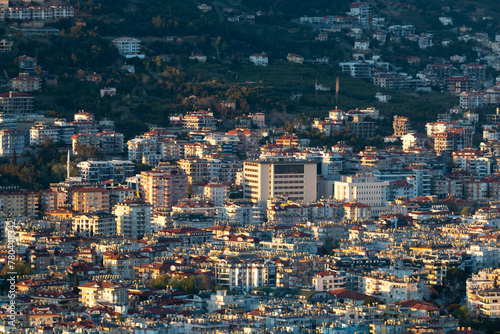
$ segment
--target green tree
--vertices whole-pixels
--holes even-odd
[[[77,295],[80,291],[79,287],[78,289],[79,283],[79,277],[76,273],[75,275],[73,285],[72,292],[77,293]]]
[[[468,217],[470,214],[469,209],[468,207],[464,207],[461,211],[461,215],[464,217]]]
[[[362,305],[373,305],[384,304],[383,301],[380,300],[374,297],[369,297],[364,300]]]
[[[1,276],[15,276],[11,274],[7,273],[12,272],[16,273],[16,276],[22,276],[31,274],[32,270],[30,265],[27,264],[22,261],[17,261],[15,262],[14,263],[14,268],[12,268],[8,265],[4,266],[4,267],[0,273]]]

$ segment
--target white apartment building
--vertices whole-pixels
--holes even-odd
[[[345,202],[352,202],[354,201],[374,207],[381,207],[386,205],[386,189],[389,184],[387,181],[378,181],[376,177],[369,173],[364,174],[357,174],[353,176],[342,176],[342,181],[335,181],[334,186],[334,196],[338,201]]]
[[[496,318],[500,318],[500,288],[491,288],[489,289],[483,290],[477,293],[479,298],[478,309],[481,314],[489,317],[494,319]]]
[[[43,123],[39,123],[30,128],[30,145],[37,146],[43,144],[44,140],[48,139],[55,143],[59,140],[59,130],[55,127]]]
[[[227,287],[232,290],[237,290],[244,293],[248,293],[255,288],[265,286],[276,286],[276,268],[274,262],[270,260],[263,261],[261,260],[251,261],[253,262],[239,260],[232,262],[222,258],[216,265],[215,272],[216,285],[221,285]]]
[[[478,293],[481,291],[490,289],[495,287],[495,281],[498,283],[500,280],[500,269],[485,269],[480,271],[476,274],[472,274],[472,277],[468,278],[466,282],[467,300],[467,306],[471,312],[475,313],[480,307],[480,298]]]
[[[231,223],[235,223],[242,226],[249,225],[254,225],[259,222],[255,219],[258,215],[259,209],[251,202],[240,201],[236,202],[227,202],[223,203],[221,207],[217,209],[217,220],[221,221],[225,221]]]
[[[117,38],[113,39],[112,43],[117,47],[119,53],[127,58],[138,57],[140,56],[140,45],[141,41],[138,39],[130,37],[119,37],[121,38]]]
[[[229,188],[227,185],[215,183],[210,183],[203,187],[203,196],[205,200],[213,203],[217,206],[221,206],[223,204],[227,201],[229,192]]]
[[[317,162],[291,159],[280,158],[276,159],[269,158],[260,160],[248,160],[244,162],[243,173],[243,190],[244,198],[250,199],[261,208],[265,209],[267,205],[267,200],[276,197],[286,197],[291,200],[299,202],[310,202],[316,200],[317,192]]]
[[[127,237],[136,238],[141,238],[150,233],[151,231],[151,219],[152,205],[141,200],[134,199],[130,199],[117,204],[113,209],[113,213],[116,217],[116,222],[117,234]]]
[[[23,132],[19,130],[7,129],[2,129],[0,132],[0,157],[8,156],[12,156],[15,150],[16,155],[20,155],[23,154],[24,150],[25,143],[24,136]]]
[[[293,252],[312,254],[317,254],[317,244],[314,240],[309,241],[305,239],[303,240],[299,240],[287,237],[273,237],[271,241],[263,241],[260,243],[263,250],[269,251],[280,252],[295,253]]]
[[[467,253],[471,255],[472,259],[472,267],[473,273],[483,269],[490,268],[495,268],[499,267],[500,263],[500,258],[498,255],[500,251],[500,247],[477,245],[471,245]]]
[[[156,140],[144,138],[135,138],[127,141],[128,151],[128,160],[135,162],[142,162],[143,158],[151,155],[157,155],[158,148],[158,144]]]
[[[73,217],[72,231],[77,235],[92,236],[111,236],[116,235],[116,218],[114,215],[102,212],[98,213],[92,213],[77,215]]]
[[[83,181],[90,182],[97,182],[97,183],[113,179],[113,180],[121,183],[125,181],[127,177],[134,175],[134,162],[123,160],[101,161],[89,160],[78,163],[77,168],[79,169],[79,173]]]
[[[383,275],[378,276],[373,275],[371,276],[365,276],[359,277],[359,292],[382,299],[387,303],[392,302],[402,301],[410,299],[423,300],[424,294],[424,280],[420,280],[420,277],[402,277]]]
[[[116,283],[108,281],[90,281],[85,284],[77,287],[80,289],[80,296],[79,301],[86,307],[92,307],[96,306],[101,302],[107,302],[112,305],[128,305],[129,302],[128,289],[129,288],[120,283]]]

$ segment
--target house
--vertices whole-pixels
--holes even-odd
[[[268,56],[264,53],[258,53],[251,55],[249,58],[250,62],[254,63],[257,66],[268,66]]]
[[[207,61],[207,57],[205,55],[199,54],[194,54],[194,53],[188,58],[191,60],[197,60],[199,62],[203,62],[203,63]]]
[[[299,64],[303,64],[305,58],[300,55],[292,53],[289,53],[287,56],[287,60],[290,62]]]

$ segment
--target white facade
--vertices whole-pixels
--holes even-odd
[[[355,201],[374,207],[386,205],[386,188],[389,184],[389,182],[376,180],[378,179],[370,174],[357,174],[354,176],[343,176],[341,181],[335,181],[334,187],[335,191],[334,195],[336,199],[342,202],[350,202]]]
[[[113,214],[116,216],[117,230],[117,234],[127,237],[139,238],[151,233],[151,216],[152,206],[148,203],[138,200],[127,200],[116,205],[113,210]]]
[[[113,215],[105,213],[98,213],[94,214],[86,214],[78,215],[73,217],[73,223],[72,227],[72,231],[78,235],[95,236],[111,236],[116,235],[116,217]]]
[[[130,57],[139,56],[140,52],[140,45],[141,41],[139,39],[128,37],[120,37],[122,38],[117,38],[112,41],[115,46],[117,47],[119,53],[122,55],[126,57]]]
[[[423,300],[424,296],[424,280],[420,281],[419,278],[407,277],[402,278],[394,276],[390,277],[389,276],[379,277],[361,276],[359,282],[360,286],[359,287],[360,292],[372,296],[382,299],[387,303],[408,300],[410,299]]]
[[[44,124],[37,124],[30,129],[30,144],[35,146],[43,144],[43,143],[46,138],[56,143],[59,139],[59,130],[55,127]]]
[[[267,66],[268,64],[268,57],[266,54],[262,53],[263,54],[254,54],[250,56],[249,60],[257,66]]]
[[[215,277],[217,285],[221,285],[227,287],[232,290],[236,290],[247,293],[255,288],[265,286],[276,286],[276,268],[274,262],[269,260],[265,261],[243,262],[244,261],[233,262],[229,262],[226,260],[220,260],[216,265]]]
[[[210,183],[204,187],[204,196],[205,200],[206,200],[213,203],[217,206],[221,206],[223,204],[227,201],[229,191],[229,187],[227,185]]]

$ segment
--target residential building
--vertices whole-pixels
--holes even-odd
[[[173,205],[177,204],[182,200],[188,197],[188,177],[181,168],[173,167],[170,168],[159,166],[150,171],[145,171],[141,172],[141,179],[140,186],[141,192],[144,197],[145,201],[153,205],[154,209],[163,209],[170,210]]]
[[[81,214],[73,216],[73,220],[72,229],[76,235],[96,237],[98,236],[105,237],[113,236],[117,234],[116,225],[116,217],[111,214],[103,212],[93,212],[95,213]]]
[[[25,143],[24,133],[20,130],[8,129],[0,129],[0,157],[11,156],[15,153],[17,155],[22,155],[24,151]]]
[[[201,131],[215,131],[217,126],[217,121],[214,117],[212,112],[208,111],[201,110],[199,111],[190,113],[186,115],[182,118],[183,128],[188,130]]]
[[[33,112],[33,103],[34,97],[29,94],[11,91],[7,93],[0,94],[0,113],[9,114],[29,114]]]
[[[250,62],[254,63],[257,66],[268,66],[268,56],[264,53],[258,53],[251,55],[249,58]]]
[[[358,174],[351,176],[342,176],[341,181],[335,181],[334,188],[334,196],[338,201],[345,202],[350,202],[355,201],[364,204],[377,207],[381,207],[386,205],[386,189],[389,185],[389,182],[377,180],[377,177],[369,173],[364,174]]]
[[[117,204],[113,209],[113,213],[116,217],[116,222],[117,234],[122,236],[140,239],[147,235],[151,232],[151,225],[152,205],[144,201],[137,199],[128,199],[123,202]]]
[[[206,159],[186,158],[177,162],[180,167],[188,176],[189,182],[190,184],[203,182],[211,179],[209,177],[208,161]]]
[[[128,160],[135,162],[143,162],[143,159],[151,155],[158,155],[157,150],[158,152],[158,144],[155,140],[151,139],[143,138],[135,138],[127,141],[128,151]]]
[[[11,187],[0,187],[0,212],[11,215],[14,217],[36,217],[39,211],[38,198],[38,193],[30,191]]]
[[[121,38],[116,38],[112,41],[113,43],[117,48],[119,53],[127,58],[138,57],[140,54],[140,45],[141,41],[138,39],[130,37],[119,37]]]
[[[286,197],[292,200],[300,202],[308,202],[316,200],[317,168],[316,162],[303,160],[281,159],[270,159],[248,160],[244,162],[243,173],[243,184],[244,198],[250,199],[263,209],[267,207],[267,200],[276,197]]]
[[[269,260],[263,261],[265,260],[243,261],[220,260],[216,263],[215,274],[216,284],[226,287],[232,290],[234,289],[246,293],[258,287],[269,286],[271,287],[276,286],[276,268],[274,262]]]
[[[129,301],[128,291],[128,287],[123,284],[109,281],[90,281],[78,287],[80,291],[80,298],[79,300],[82,305],[86,307],[91,307],[98,306],[100,302],[106,302],[112,305],[128,305]]]
[[[30,132],[30,145],[37,146],[43,144],[45,140],[49,140],[56,144],[59,140],[59,130],[54,126],[43,123],[37,123],[31,127]]]
[[[25,92],[38,91],[41,89],[42,85],[42,79],[38,77],[32,76],[20,76],[10,80],[11,85],[11,89],[20,92]]]
[[[103,211],[104,212],[109,212],[110,208],[110,191],[106,189],[94,187],[83,187],[72,192],[72,206],[74,211],[86,213]]]
[[[330,291],[338,289],[343,289],[346,285],[346,276],[341,276],[337,273],[332,271],[323,271],[318,273],[313,277],[312,282],[313,286],[316,291]]]
[[[378,298],[382,299],[387,302],[395,302],[408,300],[410,299],[423,300],[424,296],[424,280],[420,280],[418,276],[403,277],[383,275],[377,275],[372,273],[370,276],[367,275],[360,277],[359,284],[359,292]]]
[[[410,130],[411,129],[411,125],[409,119],[406,117],[399,116],[395,115],[394,118],[393,122],[394,136],[400,138],[407,134]]]
[[[229,195],[229,188],[227,185],[214,183],[210,183],[203,187],[203,198],[207,201],[214,203],[216,206],[220,206],[224,204],[227,200]]]
[[[98,183],[109,180],[113,180],[122,183],[126,180],[126,178],[134,175],[134,164],[130,161],[121,160],[103,161],[88,160],[78,163],[77,167],[79,170],[79,174],[82,178],[83,181],[94,183]]]

